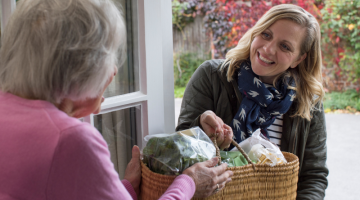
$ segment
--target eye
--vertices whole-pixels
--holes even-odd
[[[281,44],[281,46],[280,44],[281,48],[286,49],[284,50],[290,51],[290,48],[285,44]]]
[[[271,37],[270,34],[269,34],[265,32],[261,33],[261,34],[264,39],[267,39]]]

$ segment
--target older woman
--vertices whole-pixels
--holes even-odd
[[[201,126],[206,133],[213,138],[217,131],[217,142],[221,148],[228,148],[233,136],[240,142],[250,136],[256,129],[260,128],[262,133],[271,141],[277,144],[282,150],[296,154],[299,158],[300,168],[297,196],[298,199],[323,199],[328,182],[327,181],[328,170],[326,166],[326,137],[325,118],[321,103],[324,93],[322,83],[320,41],[320,30],[319,25],[313,16],[298,6],[285,4],[272,7],[240,40],[237,46],[228,52],[225,60],[215,60],[207,61],[198,68],[187,85],[182,104],[177,131],[195,126]]]
[[[7,25],[2,40],[2,47],[0,51],[0,178],[0,199],[137,199],[141,177],[139,147],[133,147],[133,157],[125,173],[125,179],[120,181],[111,161],[107,145],[97,130],[89,124],[80,122],[77,118],[83,117],[92,113],[97,114],[104,99],[102,94],[117,72],[116,63],[118,49],[125,40],[124,23],[118,10],[110,0],[26,0],[20,2]],[[217,158],[197,164],[184,171],[183,175],[179,175],[163,196],[164,199],[189,199],[194,195],[201,197],[215,193],[229,181],[232,172],[226,171],[226,164],[212,168],[217,163]]]

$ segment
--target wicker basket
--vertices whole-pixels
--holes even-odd
[[[249,164],[241,167],[232,167],[228,169],[233,171],[232,181],[226,184],[225,188],[213,195],[204,199],[211,200],[234,200],[238,199],[245,200],[264,199],[271,200],[280,199],[287,200],[296,199],[299,165],[299,161],[297,156],[291,153],[283,152],[283,154],[287,161],[287,163],[274,166],[274,167],[264,164],[259,164],[253,165]],[[141,163],[142,167],[142,175],[141,196],[143,200],[156,200],[166,191],[176,177],[174,176],[163,175],[152,172],[145,164]]]

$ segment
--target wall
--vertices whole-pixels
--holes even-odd
[[[194,21],[194,22],[189,24],[181,31],[177,29],[173,28],[173,52],[175,53],[184,52],[188,52],[197,53],[199,56],[199,58],[208,59],[208,56],[211,51],[211,39],[210,35],[206,32],[203,21],[203,17],[199,16],[197,16]]]

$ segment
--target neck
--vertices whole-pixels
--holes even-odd
[[[54,104],[58,109],[66,113],[68,116],[73,117],[74,117],[75,114],[74,109],[75,111],[73,101],[69,99],[66,98],[64,99],[58,104]]]
[[[266,77],[260,76],[259,79],[264,83],[268,84],[273,85],[274,78],[272,77]]]

